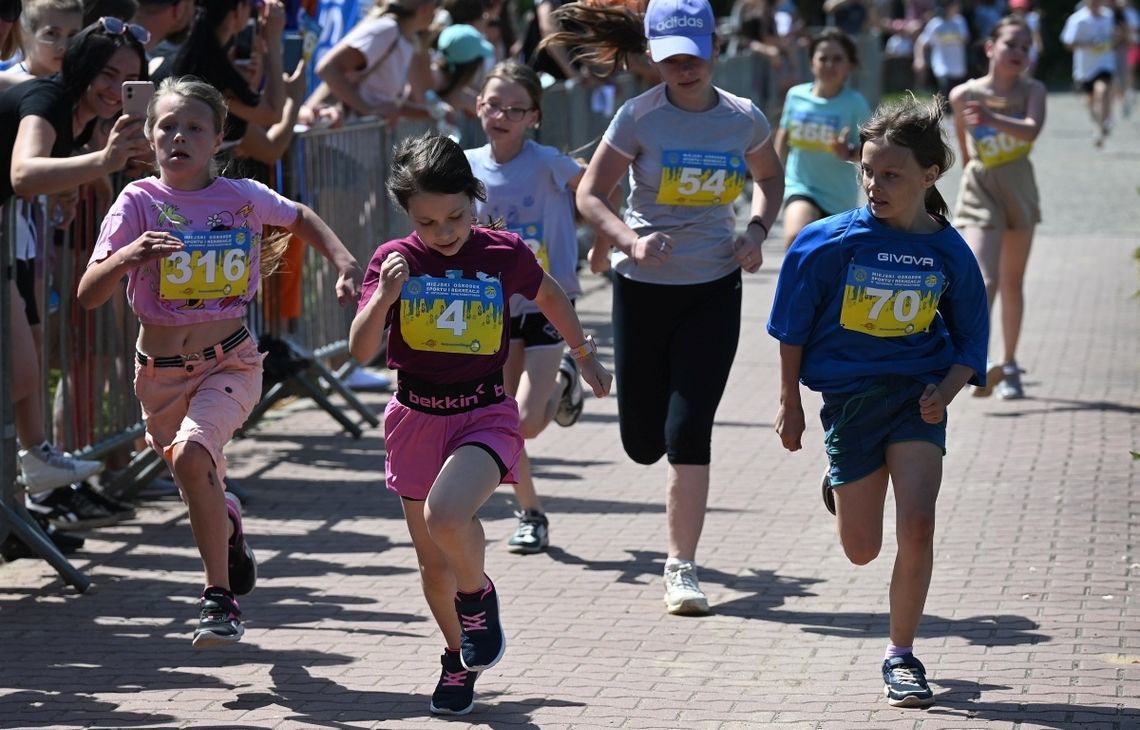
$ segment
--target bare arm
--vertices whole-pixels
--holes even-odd
[[[775,428],[785,449],[795,451],[802,448],[802,436],[806,427],[801,397],[799,380],[802,364],[803,347],[799,345],[791,345],[781,342],[779,347],[780,353],[780,404],[775,423]]]
[[[343,306],[359,298],[362,274],[358,263],[329,226],[307,206],[297,203],[298,213],[296,220],[287,229],[317,249],[323,257],[335,266],[339,274],[336,289],[338,300]]]
[[[237,152],[239,156],[250,157],[269,165],[275,164],[286,152],[293,138],[293,129],[298,117],[305,88],[304,74],[305,64],[302,60],[287,82],[288,96],[286,100],[282,119],[268,129],[258,125],[250,125],[238,146]]]
[[[333,49],[322,58],[317,67],[317,74],[334,96],[359,115],[366,116],[373,114],[373,110],[361,97],[355,80],[367,67],[367,59],[360,50],[345,45],[341,45]]]
[[[409,266],[401,253],[391,253],[382,262],[380,280],[379,284],[372,297],[356,315],[351,324],[349,336],[349,352],[359,362],[369,362],[379,353],[382,343],[387,314],[392,305],[398,300],[402,286],[409,276]]]
[[[967,124],[964,117],[964,112],[967,94],[965,85],[958,85],[950,91],[949,100],[955,125],[955,132],[963,167],[968,164],[971,158],[966,138],[967,132]]]
[[[782,164],[786,163],[789,147],[787,131],[782,127],[775,129],[774,138],[774,148],[778,157]]]
[[[546,38],[559,32],[559,26],[553,17],[553,11],[549,3],[540,3],[534,8],[541,38]],[[572,64],[566,47],[559,44],[552,44],[545,47],[546,51],[562,71],[567,79],[574,79],[580,77],[579,73]]]
[[[1031,85],[1028,100],[1026,117],[1022,118],[1012,117],[987,110],[987,123],[999,131],[1007,134],[1012,137],[1026,141],[1035,141],[1044,126],[1046,114],[1046,91],[1044,85],[1038,81],[1033,81]]]
[[[142,133],[142,121],[121,117],[117,120],[105,147],[82,155],[58,158],[50,156],[56,140],[55,130],[45,118],[28,115],[21,120],[13,147],[10,172],[13,189],[17,196],[26,197],[67,191],[122,168],[130,158],[149,152],[150,148]]]
[[[553,278],[544,273],[543,281],[534,300],[543,314],[558,331],[573,349],[587,342],[585,335],[573,306],[563,290]],[[591,387],[596,397],[602,398],[609,392],[612,376],[598,361],[596,354],[590,354],[580,358],[575,355],[581,370],[582,376]]]
[[[750,212],[752,217],[761,217],[765,229],[770,230],[778,214],[782,202],[784,187],[784,171],[770,138],[762,146],[746,156],[745,161],[754,180]]]
[[[576,191],[576,202],[580,214],[595,230],[599,236],[603,236],[625,253],[630,254],[638,238],[636,233],[626,225],[610,207],[608,201],[623,175],[628,171],[631,161],[603,141],[598,146],[590,163],[578,184]]]
[[[77,300],[83,308],[92,309],[104,304],[117,290],[123,278],[132,270],[150,261],[167,256],[183,249],[181,241],[170,233],[159,231],[147,231],[129,244],[119,249],[106,258],[89,266],[82,276],[77,288]]]

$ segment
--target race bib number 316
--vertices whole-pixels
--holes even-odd
[[[897,271],[877,269],[852,263],[848,270],[840,321],[841,327],[877,337],[901,337],[928,330],[933,321],[944,285],[943,273],[935,271]]]
[[[741,155],[709,152],[678,150],[665,150],[663,154],[662,169],[657,202],[664,205],[709,206],[731,203],[743,190],[747,171],[744,159]]]
[[[498,281],[420,276],[409,279],[402,288],[400,300],[400,322],[403,339],[413,350],[481,355],[493,355],[500,350],[504,323],[504,306],[502,288]]]
[[[245,295],[248,291],[251,232],[247,229],[200,232],[171,232],[182,241],[184,249],[161,260],[160,298],[164,300],[199,299],[216,299]]]

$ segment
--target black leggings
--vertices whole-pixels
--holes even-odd
[[[710,463],[712,426],[737,349],[741,320],[741,276],[738,270],[718,280],[694,285],[667,285],[643,283],[615,275],[613,317],[620,432],[625,451],[636,463],[653,464],[666,454],[671,464],[706,465]]]

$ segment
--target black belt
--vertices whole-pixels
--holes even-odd
[[[244,326],[216,345],[205,349],[198,353],[165,357],[151,357],[140,352],[136,351],[136,358],[139,364],[145,366],[149,363],[154,367],[183,367],[187,362],[199,360],[209,360],[216,359],[217,355],[216,349],[220,347],[223,353],[229,352],[250,338],[250,333]]]
[[[465,382],[446,384],[432,383],[398,372],[397,381],[396,400],[410,409],[433,415],[453,415],[502,402],[506,397],[501,369],[484,378]]]

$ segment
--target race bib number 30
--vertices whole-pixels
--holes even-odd
[[[841,327],[877,337],[901,337],[928,330],[933,321],[944,285],[944,275],[936,271],[897,271],[877,269],[852,263],[848,270],[840,321]]]
[[[400,300],[401,333],[406,343],[414,350],[481,355],[494,355],[500,348],[504,324],[504,306],[502,288],[499,282],[458,278],[439,278],[421,276],[408,279],[402,288]]]
[[[990,168],[1006,164],[1025,157],[1029,154],[1032,148],[1032,143],[1024,140],[1017,139],[1003,132],[999,132],[994,128],[986,126],[976,126],[971,131],[978,150],[979,158],[985,167]]]
[[[534,254],[539,264],[545,272],[550,273],[549,251],[543,239],[543,222],[537,222],[518,227],[509,227],[505,230],[520,236]]]
[[[709,152],[677,150],[667,150],[663,152],[662,170],[657,202],[664,205],[709,206],[731,203],[743,191],[747,169],[743,157],[738,155]]]
[[[248,289],[251,240],[251,232],[247,228],[221,231],[199,232],[171,232],[184,244],[184,250],[164,258],[161,263],[160,298],[166,300],[197,299],[217,299],[247,294]]]

